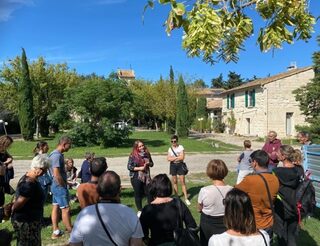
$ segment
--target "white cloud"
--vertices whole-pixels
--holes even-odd
[[[102,51],[90,52],[74,55],[66,56],[62,56],[56,55],[58,56],[50,55],[44,56],[46,61],[53,62],[65,62],[69,64],[91,63],[93,63],[109,59],[110,57],[111,56],[107,54],[110,53],[106,50]]]
[[[0,0],[0,22],[4,21],[8,21],[12,15],[13,12],[18,9],[25,5],[29,6],[34,5],[34,4],[33,0]]]

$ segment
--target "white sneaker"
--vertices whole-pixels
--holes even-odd
[[[142,212],[140,211],[137,212],[137,217],[140,218]]]
[[[187,206],[190,206],[191,204],[191,202],[187,199],[186,198],[185,202]]]

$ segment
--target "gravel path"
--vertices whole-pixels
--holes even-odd
[[[227,165],[230,171],[234,171],[236,168],[237,162],[236,160],[240,152],[231,152],[226,154],[215,154],[217,153],[209,154],[186,154],[186,158],[185,160],[191,173],[200,173],[205,172],[206,166],[209,161],[213,159],[222,159]],[[107,156],[108,169],[113,170],[118,173],[121,177],[124,184],[129,182],[128,175],[127,165],[128,157],[120,157],[108,158]],[[160,173],[165,173],[169,174],[169,164],[166,159],[166,155],[152,155],[155,164],[151,171],[151,173],[153,176]],[[15,178],[10,182],[14,188],[16,184],[21,176],[29,169],[31,162],[30,160],[14,160]],[[223,142],[232,144],[242,146],[245,139],[251,139],[246,137],[238,137],[225,134],[214,134],[214,136],[210,135],[201,136],[203,137],[215,139]],[[261,148],[263,144],[262,142],[258,142],[252,141],[253,148],[256,149]],[[84,159],[75,159],[75,165],[79,170]]]

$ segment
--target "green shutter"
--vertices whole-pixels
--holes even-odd
[[[253,89],[252,92],[252,106],[255,107],[255,89]]]
[[[248,91],[245,91],[245,107],[248,107]]]
[[[228,93],[227,98],[227,109],[231,108],[230,107],[229,103],[229,99],[230,97]]]
[[[235,94],[232,94],[231,97],[231,108],[235,108]]]

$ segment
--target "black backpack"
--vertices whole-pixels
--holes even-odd
[[[311,180],[309,179],[308,175],[303,174],[300,179],[300,183],[296,191],[296,205],[298,218],[300,223],[301,219],[305,218],[308,216],[314,215],[313,214],[316,206],[315,189],[313,185]]]

